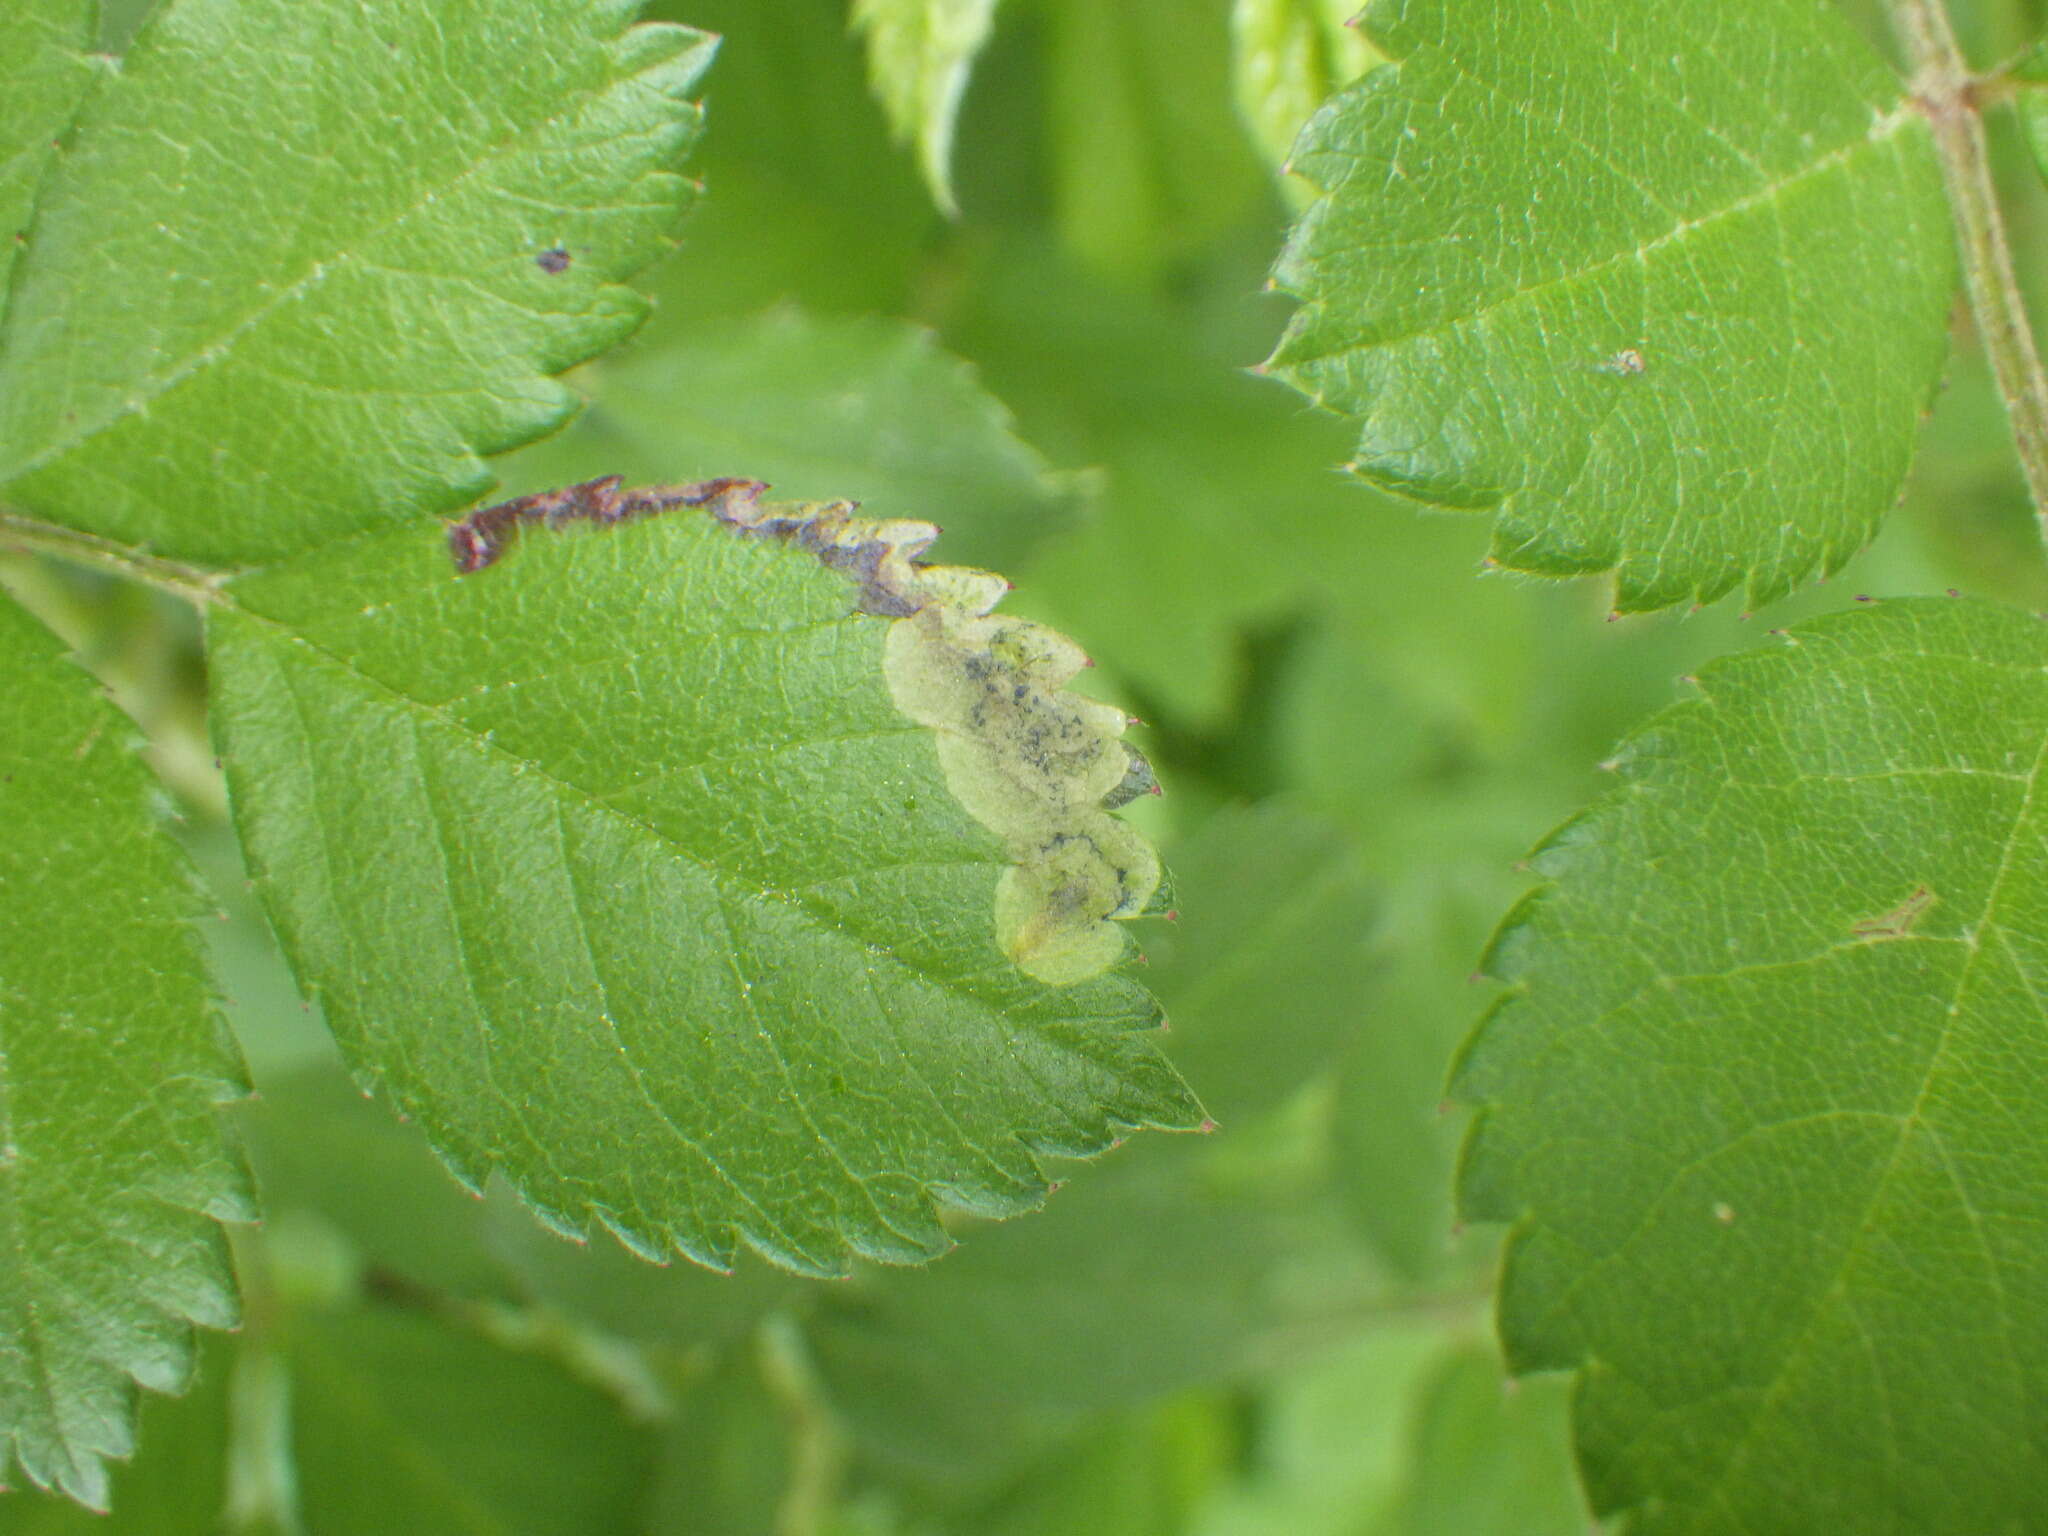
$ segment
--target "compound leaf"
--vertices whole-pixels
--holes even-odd
[[[1033,1154],[1099,1152],[1130,1124],[1196,1124],[1202,1114],[1148,1039],[1159,1008],[1132,980],[1121,918],[1140,915],[1160,878],[1150,847],[1105,810],[1140,773],[1117,712],[1061,691],[1082,655],[1050,630],[987,613],[1006,584],[984,573],[914,563],[931,526],[849,520],[844,508],[763,505],[751,483],[720,482],[671,497],[710,505],[593,530],[535,530],[500,563],[458,577],[442,540],[411,529],[357,541],[242,579],[211,621],[218,729],[242,838],[286,949],[350,1057],[474,1187],[495,1167],[562,1230],[607,1226],[643,1255],[727,1264],[740,1240],[793,1269],[838,1274],[853,1253],[917,1262],[946,1249],[933,1200],[992,1215],[1035,1207],[1046,1188]],[[493,513],[456,530],[485,543],[510,536]]]
[[[744,470],[793,500],[845,497],[888,507],[895,513],[946,521],[946,551],[960,561],[1009,571],[1045,536],[1072,525],[1081,493],[1074,477],[1060,477],[1016,434],[1008,411],[982,387],[969,366],[939,348],[928,331],[893,319],[813,317],[786,306],[738,323],[698,325],[689,337],[606,364],[597,378],[594,402],[574,428],[520,456],[521,473],[554,484],[598,472],[619,472],[629,479],[705,479]]]
[[[1949,599],[1856,608],[1793,629],[1781,644],[1703,670],[1700,697],[1653,720],[1624,750],[1622,790],[1553,837],[1537,858],[1549,884],[1508,920],[1492,964],[1514,987],[1467,1048],[1456,1089],[1483,1108],[1464,1161],[1461,1202],[1472,1218],[1515,1220],[1500,1300],[1500,1328],[1515,1371],[1578,1368],[1578,1448],[1596,1510],[1631,1509],[1644,1536],[1832,1530],[2048,1531],[2047,1344],[2035,1322],[2048,1306],[2047,1024],[2043,1012],[2048,856],[2038,789],[2048,742],[2048,626],[2015,610]]]
[[[919,164],[936,201],[948,212],[957,211],[949,170],[955,123],[974,59],[990,36],[998,0],[854,0],[852,25],[866,36],[871,82],[898,139],[915,142]]]
[[[709,40],[679,27],[630,27],[626,0],[467,0],[453,8],[402,0],[167,0],[81,111],[40,184],[0,317],[0,492],[44,518],[204,561],[247,562],[285,554],[345,530],[472,501],[489,483],[479,456],[538,437],[570,413],[572,396],[549,377],[616,341],[639,321],[644,301],[618,283],[660,252],[690,189],[675,168],[697,131],[698,111],[684,97],[710,57]]]
[[[1328,104],[1306,132],[1294,166],[1325,194],[1297,226],[1275,280],[1304,301],[1268,368],[1319,402],[1360,420],[1355,472],[1426,503],[1495,512],[1494,560],[1550,576],[1613,570],[1622,611],[1709,600],[1743,585],[1752,605],[1782,594],[1816,568],[1832,572],[1869,538],[1897,494],[1942,361],[1953,284],[1953,236],[1928,127],[1881,64],[1833,8],[1799,0],[1696,5],[1683,0],[1545,0],[1513,6],[1374,0],[1363,24],[1392,61]]]
[[[107,1504],[107,1459],[133,1450],[131,1379],[158,1391],[182,1391],[193,1363],[192,1323],[230,1327],[238,1315],[220,1221],[253,1217],[245,1173],[224,1138],[219,1104],[242,1093],[240,1062],[212,1003],[193,920],[201,906],[189,869],[159,824],[148,775],[130,751],[131,728],[49,635],[11,603],[0,599],[0,800],[8,832],[0,842],[0,883],[9,912],[0,926],[0,1477],[14,1460],[31,1481],[98,1508]]]

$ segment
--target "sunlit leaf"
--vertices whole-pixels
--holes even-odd
[[[690,187],[678,170],[699,119],[686,95],[710,57],[709,40],[679,27],[631,27],[628,0],[470,0],[457,13],[398,0],[166,0],[85,105],[35,194],[0,315],[0,496],[46,518],[189,557],[240,562],[286,553],[337,533],[473,500],[490,482],[479,455],[523,443],[563,421],[573,397],[550,376],[615,342],[637,324],[645,302],[619,283],[664,249]]]
[[[1544,0],[1510,6],[1376,0],[1364,15],[1366,32],[1393,61],[1329,103],[1303,139],[1294,166],[1325,193],[1296,228],[1275,279],[1304,302],[1269,367],[1313,399],[1358,420],[1355,472],[1427,503],[1495,514],[1494,559],[1511,568],[1552,575],[1613,571],[1622,611],[1707,601],[1740,586],[1752,605],[1780,595],[1814,571],[1832,572],[1869,539],[1902,485],[1918,424],[1942,367],[1954,280],[1953,235],[1926,120],[1834,8],[1804,1]]]
[[[1036,1206],[1046,1193],[1038,1153],[1093,1154],[1133,1125],[1193,1125],[1202,1114],[1151,1043],[1159,1008],[1132,980],[1123,919],[1141,915],[1160,878],[1151,850],[1107,810],[1136,771],[1119,713],[1059,691],[1083,658],[1050,630],[990,614],[1001,578],[914,562],[929,525],[849,521],[842,507],[762,504],[748,484],[675,491],[676,510],[600,528],[532,527],[498,562],[459,576],[440,533],[400,532],[353,542],[239,581],[209,622],[219,728],[240,830],[285,948],[353,1063],[475,1187],[495,1168],[563,1231],[607,1227],[649,1258],[684,1254],[722,1268],[742,1240],[786,1266],[834,1274],[856,1253],[916,1262],[946,1249],[934,1202],[1000,1216]],[[509,528],[482,517],[466,525],[470,561]],[[603,518],[608,487],[582,487],[574,505]]]
[[[194,1355],[191,1325],[232,1326],[238,1313],[220,1222],[253,1216],[245,1172],[224,1134],[221,1105],[242,1093],[241,1063],[212,1002],[194,921],[202,909],[195,879],[162,827],[150,779],[132,752],[132,728],[34,620],[0,595],[0,814],[9,830],[0,848],[0,1164],[0,1478],[11,1459],[31,1481],[103,1508],[109,1491],[104,1459],[132,1452],[132,1381],[164,1393],[184,1390]]]

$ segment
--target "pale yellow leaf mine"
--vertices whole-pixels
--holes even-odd
[[[460,570],[471,572],[495,561],[520,523],[616,522],[678,508],[698,508],[741,535],[776,539],[805,551],[854,582],[856,610],[892,621],[884,652],[885,681],[902,714],[933,731],[945,780],[962,807],[1004,841],[1012,862],[998,883],[993,918],[998,945],[1027,975],[1056,986],[1098,975],[1123,956],[1125,940],[1114,923],[1161,910],[1165,902],[1160,859],[1145,838],[1110,812],[1158,786],[1144,757],[1121,740],[1128,718],[1115,707],[1063,691],[1089,659],[1073,641],[1042,625],[993,613],[1010,585],[995,573],[922,562],[940,530],[925,521],[864,519],[853,502],[779,503],[761,501],[764,483],[731,477],[678,486],[627,489],[613,476],[484,508],[451,527],[450,548]]]

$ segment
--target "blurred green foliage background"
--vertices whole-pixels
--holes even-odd
[[[845,419],[876,369],[935,344],[969,364],[1045,462],[969,463],[928,479],[923,502],[869,506],[947,525],[940,555],[998,564],[1018,583],[1010,606],[1075,634],[1100,662],[1088,686],[1130,707],[1169,793],[1137,809],[1168,853],[1184,918],[1142,936],[1174,1025],[1167,1047],[1222,1125],[1210,1138],[1144,1136],[1068,1181],[1043,1215],[959,1230],[960,1250],[927,1272],[869,1270],[842,1284],[656,1267],[546,1233],[507,1195],[469,1199],[408,1130],[359,1098],[283,969],[237,869],[203,723],[204,666],[187,613],[136,590],[13,559],[6,579],[60,625],[141,725],[225,918],[212,933],[228,1007],[261,1091],[244,1118],[270,1220],[237,1240],[250,1317],[240,1336],[213,1340],[191,1397],[151,1400],[108,1519],[26,1493],[0,1497],[0,1532],[1160,1533],[1200,1536],[1540,1536],[1588,1529],[1571,1468],[1562,1382],[1503,1383],[1487,1328],[1495,1233],[1457,1231],[1447,1194],[1462,1118],[1439,1103],[1448,1059],[1487,997],[1469,978],[1491,926],[1520,890],[1519,854],[1601,788],[1600,761],[1702,661],[1861,592],[1970,591],[2048,607],[2048,577],[1984,367],[1963,338],[1900,516],[1841,577],[1774,608],[1609,622],[1598,584],[1527,585],[1482,571],[1483,524],[1398,504],[1340,476],[1348,430],[1250,373],[1286,318],[1263,277],[1300,195],[1267,160],[1275,129],[1240,114],[1230,0],[1007,0],[967,97],[957,139],[958,220],[944,218],[871,97],[843,0],[663,0],[654,11],[725,35],[709,84],[708,197],[652,286],[659,308],[639,338],[578,377],[593,406],[570,432],[504,462],[508,493],[598,475],[763,474],[794,494],[859,493]],[[1993,116],[2024,279],[2048,298],[2048,214],[2010,122]],[[1954,7],[1975,62],[2003,60],[2039,34],[2048,0],[1977,0]],[[910,458],[931,457],[952,425],[940,414],[902,423]],[[143,6],[109,6],[108,46],[119,47]],[[1878,0],[1848,1],[1885,47]]]

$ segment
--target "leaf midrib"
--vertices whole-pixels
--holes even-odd
[[[1877,147],[1892,145],[1900,130],[1920,121],[1917,113],[1905,104],[1874,120],[1869,133],[1811,160],[1786,176],[1770,181],[1707,213],[1684,219],[1650,240],[1488,298],[1446,319],[1352,339],[1314,352],[1295,352],[1283,338],[1280,361],[1272,371],[1292,375],[1319,364],[1405,343],[1438,338],[1485,321],[1513,305],[1599,277],[1630,262],[1646,263],[1658,252],[1782,198],[1805,183],[1847,167],[1857,157]],[[1310,329],[1307,321],[1327,315],[1331,300],[1311,297],[1289,335]]]
[[[1899,1132],[1891,1157],[1874,1181],[1851,1241],[1847,1243],[1834,1275],[1812,1309],[1750,1417],[1746,1429],[1708,1486],[1713,1504],[1731,1511],[1728,1488],[1760,1444],[1765,1421],[1775,1416],[1792,1374],[1792,1362],[1806,1357],[1824,1314],[1830,1313],[1878,1228],[1875,1218],[1878,1207],[1889,1198],[1891,1184],[1905,1150],[1915,1136],[1931,1132],[1923,1116],[1933,1084],[1949,1056],[1973,969],[1984,947],[1981,936],[1994,926],[2000,891],[2012,866],[2012,854],[2032,816],[2044,766],[2048,768],[2048,735],[2044,737],[2027,780],[2027,788],[2002,847],[1999,866],[1986,895],[1983,913],[1969,931],[1974,940],[1959,971],[1953,995],[1909,1110],[1899,1117]],[[1999,1302],[1998,1318],[2001,1331],[2009,1341],[2016,1335],[1992,1254],[1986,1253],[1986,1271]],[[2008,1347],[2004,1359],[2016,1371],[2019,1353]]]
[[[1794,1362],[1806,1356],[1824,1317],[1842,1293],[1849,1274],[1878,1230],[1873,1216],[1886,1199],[1900,1159],[1916,1132],[1927,1131],[1923,1113],[1929,1092],[1950,1049],[1980,944],[1973,944],[1958,972],[1954,997],[1920,1077],[1912,1106],[1902,1113],[1877,1116],[1898,1125],[1898,1137],[1889,1161],[1873,1180],[1870,1193],[1828,1285],[1815,1291],[1816,1298],[1794,1337],[1788,1341],[1742,1432],[1709,1482],[1700,1510],[1710,1504],[1740,1518],[1729,1502],[1729,1488],[1745,1462],[1763,1442],[1763,1428],[1787,1392]],[[1969,932],[1977,935],[1992,927],[1999,894],[2048,765],[2048,736],[2044,738],[2025,781],[2028,786],[2001,847],[1999,867],[1987,891],[1982,915]],[[1659,1202],[1650,1202],[1632,1232],[1612,1249],[1608,1257],[1581,1269],[1564,1291],[1541,1309],[1546,1316],[1556,1316],[1646,1229]],[[1866,947],[1859,943],[1831,945],[1818,952],[1773,963],[1773,967],[1833,963],[1844,950]],[[1951,656],[1944,658],[2000,671],[2018,670],[2039,678],[2044,668],[1971,656]],[[1600,1019],[1611,1018],[1649,989],[1649,983],[1602,1013]],[[1766,968],[1752,965],[1698,975],[1710,979]],[[1991,1255],[1986,1253],[1986,1271],[2002,1301],[2004,1296]],[[2006,1337],[2013,1337],[2012,1317],[2002,1306],[1999,1319]],[[2017,1351],[2007,1350],[2007,1362],[2017,1362]],[[1701,699],[1698,707],[1713,703],[1711,696]],[[1914,656],[1939,654],[1916,650]]]
[[[373,694],[392,700],[400,709],[429,719],[490,759],[515,766],[540,778],[561,800],[631,828],[689,863],[713,882],[724,897],[771,899],[841,945],[858,946],[866,954],[870,943],[879,944],[888,960],[922,982],[935,984],[989,1013],[1001,1012],[963,981],[984,971],[945,976],[920,970],[897,955],[893,947],[879,939],[871,940],[830,912],[819,910],[796,893],[751,879],[742,879],[666,835],[646,821],[602,802],[595,792],[562,777],[544,763],[513,752],[468,727],[445,707],[415,699],[395,686],[361,669],[349,658],[323,646],[281,620],[228,601],[229,610],[322,657]],[[1000,870],[1009,867],[1009,859],[998,857],[959,861]],[[902,735],[930,735],[929,731],[906,717]]]

